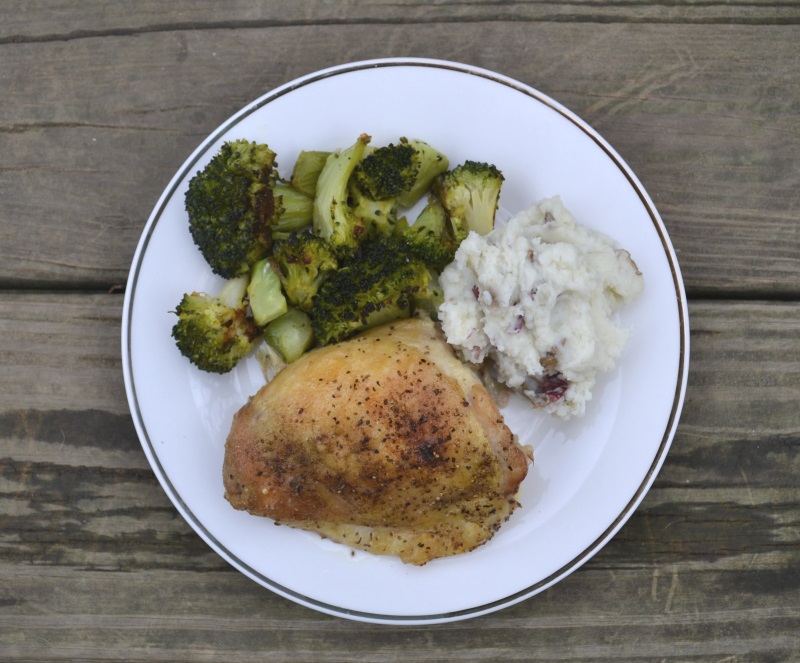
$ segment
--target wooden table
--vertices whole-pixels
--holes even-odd
[[[793,2],[521,2],[321,1],[278,2],[7,0],[0,5],[0,497],[0,655],[3,661],[323,661],[460,660],[775,662],[800,660],[800,114],[800,4]],[[531,85],[566,105],[598,130],[634,169],[655,201],[677,250],[690,302],[692,359],[686,403],[673,448],[644,503],[608,546],[566,580],[525,602],[488,616],[447,625],[400,628],[342,620],[306,609],[263,589],[228,566],[182,520],[154,479],[133,428],[123,385],[119,342],[123,294],[133,251],[153,205],[174,172],[207,134],[249,101],[286,81],[333,64],[386,56],[419,56],[455,60],[495,70]]]

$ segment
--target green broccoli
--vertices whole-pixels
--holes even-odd
[[[273,187],[273,195],[278,213],[277,218],[274,219],[270,228],[272,240],[287,236],[291,233],[310,227],[312,223],[314,199],[307,194],[282,181],[278,181]]]
[[[405,142],[395,143],[367,151],[352,173],[352,183],[368,198],[376,201],[396,199],[403,193],[410,190],[415,183],[419,168],[416,151],[412,146]]]
[[[452,225],[455,237],[459,242],[472,230],[482,235],[487,235],[493,229],[501,188],[504,178],[501,172],[493,165],[472,161],[467,161],[453,169],[439,175],[433,183],[432,190],[443,206]]]
[[[270,260],[281,281],[285,295],[291,304],[305,311],[309,311],[312,305],[312,301],[325,277],[338,267],[336,256],[328,241],[311,233],[298,233],[275,242]]]
[[[364,329],[396,319],[410,316],[416,310],[416,297],[430,298],[432,272],[421,260],[410,257],[402,242],[390,237],[375,237],[366,239],[350,260],[336,271],[331,273],[319,289],[311,314],[313,331],[318,344],[325,345],[343,340]]]
[[[439,201],[432,197],[425,208],[421,211],[413,225],[404,229],[401,236],[407,244],[410,253],[435,269],[440,270],[453,261],[459,243],[456,239],[444,208]]]
[[[224,143],[218,152],[205,167],[191,178],[185,196],[185,206],[189,219],[189,227],[192,238],[213,271],[224,278],[230,278],[247,273],[256,262],[268,254],[272,241],[271,229],[283,216],[294,228],[297,215],[305,215],[305,225],[310,224],[312,208],[307,199],[297,199],[274,191],[277,182],[276,155],[267,145],[241,139]]]
[[[355,144],[344,150],[331,153],[319,175],[317,183],[313,214],[313,228],[315,233],[327,240],[339,255],[345,255],[355,250],[365,233],[367,224],[353,213],[348,201],[350,176],[364,154],[371,137],[363,133]]]
[[[247,315],[245,295],[249,279],[246,275],[229,280],[217,296],[194,292],[184,296],[176,309],[178,320],[171,331],[180,352],[201,370],[217,373],[227,373],[254,348],[259,331],[256,325]]]
[[[415,139],[407,141],[400,139],[415,150],[415,161],[417,165],[417,172],[413,184],[399,195],[398,202],[399,206],[409,208],[416,204],[430,188],[435,178],[449,169],[449,161],[446,156],[426,143]]]
[[[440,284],[437,270],[429,267],[427,278],[423,280],[419,288],[415,291],[413,296],[415,313],[423,313],[433,320],[437,320],[439,307],[444,303],[444,291]]]
[[[274,319],[282,315],[287,311],[288,305],[282,289],[280,277],[273,268],[269,258],[264,258],[256,263],[253,267],[247,292],[250,308],[255,324],[262,327]]]
[[[305,150],[300,152],[293,168],[290,183],[292,187],[304,193],[312,198],[315,198],[318,178],[331,152],[314,150],[307,151]]]
[[[286,313],[269,323],[264,332],[264,337],[267,342],[278,354],[284,362],[290,363],[296,360],[312,347],[314,340],[311,319],[306,313],[298,309],[290,307]]]
[[[367,232],[376,232],[383,235],[392,234],[397,220],[397,201],[393,199],[387,200],[373,200],[366,197],[356,188],[351,183],[348,201],[352,214],[365,225]]]
[[[364,156],[354,169],[349,182],[349,203],[355,216],[366,222],[367,226],[381,234],[391,234],[397,218],[398,198],[404,192],[409,190],[414,184],[419,167],[414,148],[404,142],[373,149],[367,149]]]

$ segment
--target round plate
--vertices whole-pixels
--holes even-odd
[[[145,228],[133,260],[124,303],[122,350],[125,383],[132,415],[146,456],[162,486],[183,517],[216,552],[247,576],[280,595],[322,612],[363,621],[414,624],[452,621],[488,613],[531,597],[568,575],[604,546],[637,508],[662,465],[676,429],[685,391],[688,362],[688,316],[679,266],[664,225],[644,188],[618,154],[589,126],[564,107],[534,89],[496,73],[457,63],[418,59],[389,59],[345,64],[302,77],[257,99],[218,128],[188,159],[163,192]],[[233,510],[224,499],[221,470],[225,441],[233,414],[265,382],[256,359],[248,360],[223,377],[199,372],[177,352],[170,334],[176,305],[186,291],[216,291],[222,281],[212,274],[190,238],[183,202],[188,180],[209,161],[224,141],[241,138],[269,143],[285,176],[301,149],[333,150],[351,145],[361,133],[370,133],[376,146],[404,137],[422,139],[448,155],[453,165],[469,159],[494,163],[506,176],[500,204],[506,214],[526,208],[539,199],[557,194],[582,224],[608,233],[628,249],[645,277],[645,294],[618,316],[633,334],[615,370],[600,378],[584,418],[567,422],[555,420],[514,399],[502,412],[522,443],[535,447],[535,463],[520,490],[520,507],[489,543],[470,553],[434,561],[418,569],[395,558],[355,552],[314,535]]]

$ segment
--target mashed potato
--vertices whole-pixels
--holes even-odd
[[[477,365],[489,362],[493,378],[528,397],[536,407],[564,418],[583,414],[599,372],[610,370],[628,340],[628,331],[617,325],[611,318],[621,304],[635,299],[644,289],[643,279],[631,257],[610,238],[579,224],[558,197],[544,200],[509,220],[484,237],[472,232],[459,247],[454,262],[444,269],[441,278],[445,299],[438,313],[448,342],[457,348],[465,360]]]

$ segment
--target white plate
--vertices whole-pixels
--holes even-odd
[[[534,89],[496,73],[457,63],[417,59],[389,59],[347,64],[305,76],[259,98],[218,128],[188,159],[161,196],[145,228],[132,264],[125,298],[122,339],[124,377],[133,418],[146,455],[163,488],[184,518],[217,553],[250,578],[283,596],[321,612],[363,621],[405,624],[446,622],[486,614],[533,596],[571,573],[605,545],[637,508],[662,465],[675,432],[684,396],[689,356],[686,300],[677,260],[664,225],[644,188],[618,154],[593,130],[571,112]],[[580,222],[614,236],[629,250],[645,276],[645,294],[619,316],[634,332],[617,369],[600,380],[584,418],[564,424],[515,401],[503,410],[510,427],[535,448],[536,462],[521,490],[521,507],[488,544],[466,555],[437,560],[419,569],[393,559],[356,552],[318,537],[233,510],[224,499],[221,472],[224,444],[233,413],[264,383],[256,360],[247,361],[225,377],[201,373],[180,356],[170,336],[174,309],[184,292],[217,288],[220,280],[212,275],[190,238],[183,202],[188,180],[212,157],[223,142],[240,137],[268,143],[278,154],[280,166],[288,170],[301,148],[330,150],[347,146],[366,131],[378,146],[405,136],[423,139],[447,154],[453,164],[469,159],[492,162],[506,175],[500,207],[512,213],[557,193]]]

